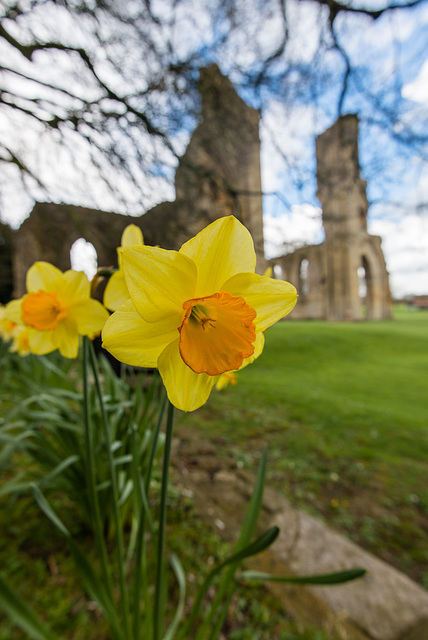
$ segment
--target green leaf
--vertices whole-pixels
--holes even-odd
[[[237,582],[233,579],[237,565],[245,559],[261,552],[271,545],[277,537],[279,533],[279,527],[273,526],[265,532],[250,544],[228,557],[224,561],[213,568],[207,576],[199,590],[192,609],[186,621],[184,628],[179,635],[179,639],[184,638],[183,634],[190,631],[192,625],[198,614],[205,596],[211,584],[218,573],[227,566],[231,567],[226,575],[230,584],[227,586],[231,594]],[[221,599],[214,609],[212,604],[211,611],[215,612],[215,608],[220,609]],[[227,588],[225,587],[222,594],[222,598],[227,595]]]
[[[229,557],[219,565],[213,569],[213,573],[217,573],[226,566],[231,564],[240,562],[249,557],[259,554],[271,545],[275,540],[279,534],[279,529],[276,525],[265,531],[265,532],[249,545]]]
[[[28,606],[21,598],[18,594],[9,587],[0,576],[0,606],[13,621],[18,626],[32,638],[36,640],[60,640],[42,621]]]
[[[37,485],[32,484],[32,488],[37,502],[40,507],[45,514],[51,521],[66,537],[70,539],[70,534],[68,530],[52,509],[44,496]]]
[[[239,577],[239,580],[259,580],[283,583],[290,583],[304,585],[333,585],[340,584],[354,580],[363,576],[366,574],[366,569],[356,568],[333,573],[299,577],[300,576],[277,576],[266,573],[251,570],[242,572]]]
[[[104,611],[110,623],[117,640],[121,640],[123,636],[114,605],[109,595],[106,584],[99,578],[89,560],[72,538],[68,530],[55,513],[40,490],[36,485],[32,485],[36,500],[42,510],[51,521],[64,535],[68,540],[78,573],[87,592],[99,605]]]
[[[178,558],[174,553],[170,557],[170,563],[178,582],[179,590],[179,600],[174,617],[163,638],[163,640],[173,640],[184,611],[186,590],[186,583],[185,574],[181,564]]]
[[[236,545],[236,550],[245,545],[246,545],[253,536],[256,529],[257,524],[263,499],[267,465],[267,448],[265,447],[263,451],[251,497],[244,520],[239,538]]]
[[[109,595],[107,587],[103,581],[99,577],[96,573],[87,557],[70,536],[69,541],[70,547],[77,570],[83,585],[85,589],[92,599],[98,603],[105,613],[113,630],[115,638],[119,640],[123,639],[123,634],[114,605]]]

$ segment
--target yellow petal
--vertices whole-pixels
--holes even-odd
[[[55,330],[49,331],[38,331],[35,329],[29,328],[28,335],[29,344],[31,352],[37,355],[44,355],[53,351],[57,350],[57,343],[55,337]]]
[[[68,317],[74,321],[79,335],[89,335],[101,331],[105,323],[109,316],[109,313],[99,301],[89,298],[89,299],[69,309]]]
[[[107,283],[104,293],[103,301],[105,306],[112,311],[116,311],[122,304],[126,303],[130,296],[122,271],[116,271],[110,278]]]
[[[58,297],[65,306],[68,307],[78,304],[89,299],[90,295],[90,284],[86,275],[83,271],[67,270],[62,276],[61,280],[57,283],[57,293]]]
[[[102,334],[104,348],[120,361],[133,366],[150,367],[157,367],[158,358],[167,345],[177,339],[180,320],[178,315],[173,315],[154,323],[149,323],[143,320],[136,310],[132,302],[129,301],[107,319]]]
[[[217,376],[210,376],[204,373],[196,374],[185,364],[180,355],[178,345],[180,341],[176,340],[165,348],[158,360],[158,368],[166,388],[169,400],[174,406],[183,411],[192,411],[197,409],[206,402],[217,379]]]
[[[121,247],[127,247],[136,245],[140,245],[144,244],[143,234],[140,228],[134,224],[129,224],[124,230],[121,239]]]
[[[297,300],[297,293],[295,287],[287,282],[253,274],[246,274],[242,273],[235,276],[224,284],[223,290],[228,292],[235,296],[242,296],[250,307],[251,307],[257,312],[257,316],[254,322],[258,331],[263,331],[289,313],[295,305]]]
[[[230,384],[234,386],[237,384],[237,374],[234,372],[228,371],[230,372],[226,372],[219,376],[215,386],[216,390],[220,391],[224,389]]]
[[[43,290],[48,292],[55,290],[58,279],[62,277],[62,272],[57,268],[51,264],[43,261],[40,261],[35,263],[28,269],[26,279],[27,292],[35,292],[39,290]]]
[[[263,332],[256,333],[256,339],[254,343],[254,353],[249,357],[244,359],[242,364],[239,369],[240,370],[250,364],[254,362],[254,360],[260,356],[263,350],[265,341]]]
[[[202,297],[221,291],[223,283],[236,274],[243,272],[254,272],[256,261],[253,240],[248,230],[234,216],[227,216],[215,221],[181,247],[180,253],[191,258],[197,267],[198,274],[197,289],[192,297]]]
[[[185,301],[193,297],[196,284],[196,268],[194,264],[189,258],[174,251],[168,251],[155,247],[142,246],[122,250],[123,271],[131,299],[142,318],[149,322],[154,322],[172,315],[183,314],[182,306]]]
[[[22,312],[21,308],[22,302],[22,297],[21,299],[13,300],[6,305],[4,310],[5,318],[17,324],[22,323],[22,318],[21,316]]]
[[[57,324],[58,325],[54,332],[54,335],[57,346],[62,356],[68,358],[76,358],[78,354],[79,338],[76,323],[70,318],[66,318]]]

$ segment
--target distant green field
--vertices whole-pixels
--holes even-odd
[[[318,513],[352,537],[428,586],[428,312],[398,309],[393,321],[342,324],[313,321],[284,321],[267,330],[265,350],[257,362],[240,373],[238,385],[213,394],[208,404],[198,411],[183,418],[182,426],[202,428],[207,437],[219,443],[219,451],[232,448],[246,466],[254,469],[261,446],[266,442],[270,451],[270,485],[281,490],[296,503]]]

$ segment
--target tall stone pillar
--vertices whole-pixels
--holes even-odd
[[[366,182],[360,178],[358,155],[358,119],[354,114],[342,117],[331,127],[316,139],[318,191],[317,195],[322,204],[325,235],[327,292],[325,317],[332,321],[354,320],[362,318],[362,311],[359,293],[359,282],[358,269],[361,265],[360,237],[367,234],[367,213]]]

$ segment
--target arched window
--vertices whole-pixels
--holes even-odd
[[[308,275],[309,261],[305,258],[301,260],[299,268],[299,290],[302,295],[309,293]]]
[[[283,279],[283,270],[281,266],[279,264],[275,264],[273,267],[273,275],[275,279]]]
[[[70,260],[71,268],[77,271],[84,271],[90,281],[95,274],[98,266],[97,253],[94,246],[83,238],[79,238],[72,244],[70,251]]]
[[[359,285],[359,297],[363,300],[365,301],[367,294],[367,286],[366,271],[364,266],[363,265],[359,267],[358,268],[357,273],[358,271]]]

